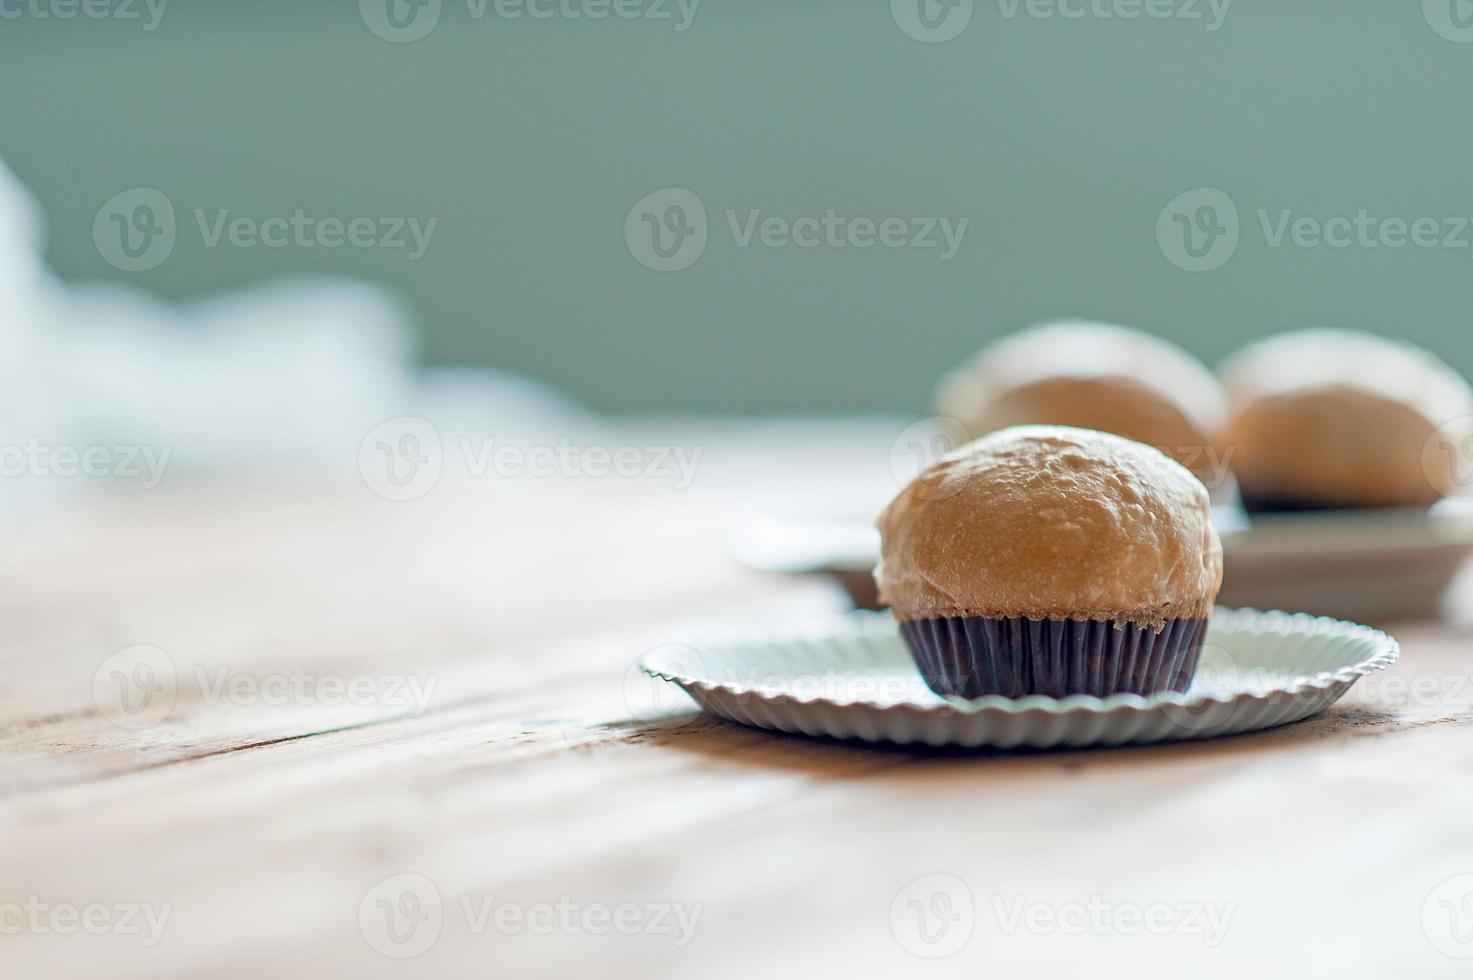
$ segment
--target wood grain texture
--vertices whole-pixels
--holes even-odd
[[[725,558],[726,534],[741,511],[781,498],[821,501],[824,484],[875,481],[876,467],[825,463],[806,484],[775,486],[774,475],[823,460],[832,435],[711,434],[708,464],[688,492],[644,480],[444,485],[423,501],[395,505],[329,479],[170,484],[148,495],[81,500],[19,529],[0,565],[0,604],[9,628],[0,646],[0,968],[4,977],[327,977],[1167,975],[1464,976],[1469,965],[1441,954],[1424,932],[1424,906],[1441,881],[1473,871],[1473,690],[1468,637],[1438,625],[1391,625],[1406,647],[1403,661],[1316,720],[1279,730],[1209,743],[1093,752],[965,753],[878,748],[772,735],[699,716],[629,674],[639,653],[716,624],[771,622],[834,612],[843,602],[831,585],[748,574]],[[172,711],[152,728],[120,729],[94,698],[94,673],[112,652],[140,643],[166,651],[178,682]],[[424,705],[309,697],[278,703],[211,693],[222,668],[228,678],[421,678],[433,691]],[[907,948],[907,885],[933,873],[960,882],[975,925],[952,957],[928,960]],[[386,956],[372,922],[385,878],[407,874],[429,883],[441,902],[436,940],[417,958]],[[1211,908],[1228,920],[1218,943],[1178,923],[1170,933],[1013,923],[1015,912],[1066,917],[1091,905],[1109,910]],[[46,909],[143,907],[167,916],[159,942],[120,930],[62,935],[18,920],[25,904]]]

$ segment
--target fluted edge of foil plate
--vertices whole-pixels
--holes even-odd
[[[1002,698],[941,698],[927,692],[889,613],[855,614],[811,624],[709,636],[680,647],[661,647],[639,663],[644,674],[681,686],[705,711],[744,724],[796,734],[933,746],[1028,748],[1105,746],[1206,738],[1260,730],[1309,718],[1341,698],[1359,678],[1392,665],[1399,657],[1399,644],[1384,632],[1352,623],[1296,612],[1218,609],[1211,618],[1197,682],[1184,694]],[[831,676],[891,681],[915,688],[915,697],[884,700],[861,695],[795,694],[783,687],[786,679],[811,677],[816,670]]]

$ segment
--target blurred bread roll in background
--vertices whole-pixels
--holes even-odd
[[[1154,446],[1183,463],[1211,487],[1227,482],[1227,472],[1215,447],[1226,418],[1226,399],[1215,376],[1189,353],[1171,343],[1132,328],[1079,320],[1066,320],[1038,325],[994,342],[942,379],[937,395],[937,413],[961,421],[973,438],[1013,425],[1040,424],[1070,426],[1100,430]]]
[[[1468,485],[1473,433],[1473,387],[1437,356],[1416,346],[1362,332],[1317,328],[1278,335],[1245,347],[1224,362],[1219,372],[1230,399],[1231,414],[1225,440],[1247,506],[1255,510],[1272,510],[1428,506]]]

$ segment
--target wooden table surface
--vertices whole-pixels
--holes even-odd
[[[699,716],[630,675],[640,653],[714,624],[777,623],[842,609],[832,586],[749,573],[727,558],[726,537],[741,514],[784,500],[819,506],[848,480],[842,430],[711,427],[697,480],[685,489],[664,478],[447,479],[420,500],[391,503],[351,480],[287,471],[169,478],[153,492],[80,494],[14,522],[0,564],[5,630],[0,655],[0,976],[37,977],[1094,976],[1469,976],[1473,952],[1473,876],[1473,799],[1473,657],[1466,634],[1433,624],[1385,624],[1404,642],[1404,659],[1316,720],[1269,732],[1199,744],[1021,754],[914,751],[777,736]]]

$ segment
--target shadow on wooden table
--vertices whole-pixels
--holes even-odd
[[[875,768],[920,763],[953,766],[1033,766],[1053,763],[1070,769],[1101,765],[1196,763],[1206,755],[1226,757],[1232,754],[1293,751],[1309,748],[1328,739],[1382,735],[1439,722],[1407,719],[1395,712],[1362,706],[1338,705],[1313,718],[1267,730],[1208,739],[1112,747],[1036,749],[965,748],[866,742],[770,731],[695,712],[671,716],[666,724],[631,722],[604,726],[606,737],[625,743],[677,750],[746,765],[830,776],[862,776]]]

